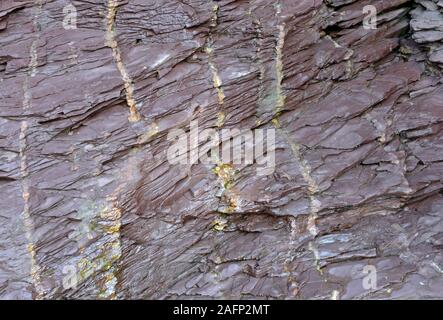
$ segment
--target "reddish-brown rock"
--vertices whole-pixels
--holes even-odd
[[[73,298],[163,299],[192,298],[348,299],[443,298],[443,164],[442,1],[294,0],[160,0],[30,0],[24,1],[2,0],[0,4],[0,245],[0,297],[4,299]],[[198,121],[199,129],[276,129],[275,170],[271,175],[257,176],[258,164],[236,166],[230,163],[178,165],[167,160],[168,134],[174,129],[190,130],[191,121]],[[363,28],[367,4],[377,8],[377,29]],[[365,287],[368,265],[377,272],[376,288]],[[76,28],[65,27],[66,16],[76,12]]]

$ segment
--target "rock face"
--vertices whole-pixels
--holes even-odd
[[[340,299],[443,298],[443,87],[441,73],[443,62],[443,1],[293,0],[71,0],[2,0],[0,4],[0,190],[0,297],[4,299],[59,299],[63,298],[146,299],[205,298]],[[266,175],[257,175],[259,163],[239,164],[225,162],[177,164],[169,161],[170,134],[175,128],[189,134],[193,122],[200,128],[275,131],[275,171]],[[364,28],[368,5],[377,10],[376,28]],[[187,156],[206,141],[193,141]]]
[[[411,12],[412,17],[411,26],[413,33],[413,39],[417,42],[425,45],[428,50],[428,57],[430,61],[443,66],[443,1],[437,0],[432,1],[416,1],[422,5],[419,6]]]

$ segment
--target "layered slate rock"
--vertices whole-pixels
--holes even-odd
[[[0,225],[0,297],[27,299],[97,298],[142,299],[210,298],[337,299],[443,298],[443,123],[443,84],[441,80],[442,1],[294,0],[161,0],[23,0],[2,0],[0,6],[0,173],[1,206]],[[257,175],[258,164],[213,163],[173,164],[168,160],[168,133],[177,128],[189,133],[193,122],[202,129],[275,129],[275,172],[264,176]],[[367,4],[377,8],[377,29],[363,28]],[[77,28],[65,28],[66,6],[72,3],[77,13]],[[367,265],[376,268],[377,285],[368,289],[364,285]]]
[[[421,1],[417,0],[418,5],[411,13],[412,17],[411,26],[413,33],[413,39],[422,45],[427,48],[429,61],[441,66],[443,65],[443,1],[438,0],[430,1]]]

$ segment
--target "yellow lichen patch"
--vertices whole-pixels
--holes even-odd
[[[114,265],[121,258],[121,250],[120,233],[122,212],[118,205],[118,202],[116,196],[111,196],[106,199],[112,204],[106,210],[102,211],[100,215],[105,221],[105,231],[111,239],[104,245],[103,252],[103,261],[101,268],[104,272],[104,279],[101,283],[101,288],[99,298],[108,299],[112,299],[116,297],[115,293],[117,281],[116,273],[117,269]]]
[[[220,8],[218,4],[214,4],[213,2],[212,7],[213,16],[211,18],[211,22],[210,26],[213,27],[217,26],[218,20],[218,13]]]
[[[277,44],[276,49],[276,78],[277,76],[276,85],[276,93],[277,97],[276,104],[276,112],[280,112],[284,106],[285,102],[285,96],[282,89],[282,84],[284,77],[283,68],[284,70],[283,57],[283,51],[285,40],[286,33],[285,30],[285,25],[283,22],[279,27],[279,31]]]
[[[280,126],[280,122],[278,117],[278,113],[271,121],[273,125],[277,128],[281,127]]]
[[[217,116],[217,120],[216,124],[219,128],[223,126],[224,125],[226,116],[224,112],[223,111],[219,111],[221,112],[218,112]]]
[[[238,199],[236,195],[231,191],[229,191],[229,190],[225,192],[225,196],[227,204],[227,207],[224,208],[222,212],[226,214],[230,214],[235,212],[238,207]]]
[[[402,54],[406,56],[408,56],[412,54],[413,52],[412,48],[403,44],[403,45],[400,46],[399,51]]]
[[[225,96],[222,86],[222,81],[218,69],[214,60],[214,49],[212,46],[213,42],[211,30],[210,30],[207,44],[205,47],[205,51],[208,56],[208,63],[210,71],[212,75],[212,83],[217,92],[218,101],[219,109],[219,113],[217,117],[217,126],[221,128],[224,124],[225,114],[223,111]],[[217,26],[219,7],[217,4],[213,4],[212,8],[213,14],[211,21],[211,29],[213,28]]]
[[[31,261],[31,265],[30,274],[36,287],[35,286],[37,293],[37,298],[39,299],[43,298],[43,290],[41,287],[41,276],[40,268],[36,261],[36,255],[35,246],[32,244],[28,244],[27,248],[30,255]]]
[[[117,233],[120,231],[121,224],[119,223],[121,222],[118,222],[106,228],[105,229],[106,232],[110,234]]]
[[[105,207],[100,213],[100,217],[103,219],[109,220],[113,222],[119,221],[121,217],[121,209],[114,207],[108,208],[110,207]],[[116,199],[112,197],[109,197],[108,196],[107,200],[111,201]]]
[[[79,273],[80,279],[80,280],[84,280],[86,279],[94,273],[95,269],[93,263],[89,260],[85,258],[83,258],[79,260],[77,264],[77,270],[79,270],[78,275]]]
[[[219,75],[217,67],[215,65],[212,60],[212,49],[208,50],[207,48],[207,52],[210,52],[209,67],[212,74],[213,87],[216,89],[218,98],[218,104],[223,106],[225,97],[224,92],[222,88],[222,81]]]
[[[232,189],[232,186],[234,182],[235,173],[236,173],[235,169],[229,164],[220,163],[213,169],[213,173],[217,175],[222,185],[223,197],[227,206],[223,212],[226,213],[231,213],[235,211],[238,206],[238,198]]]
[[[234,195],[232,195],[229,199],[229,213],[235,210],[238,206],[238,200],[236,196]]]
[[[97,283],[99,287],[99,298],[110,298],[115,295],[115,287],[117,283],[117,279],[115,274],[117,270],[115,263],[119,260],[121,255],[120,240],[112,237],[111,240],[97,247],[97,250],[92,253],[92,256],[80,259],[77,264],[77,268],[80,282],[94,275],[99,274],[101,275]]]
[[[213,79],[214,87],[218,89],[220,88],[222,84],[221,80],[216,72],[214,72],[214,77]],[[216,67],[211,67],[214,68]]]
[[[216,219],[212,222],[212,228],[217,231],[223,231],[227,226],[227,220],[225,219],[226,218],[220,217]]]
[[[95,284],[96,297],[102,299],[113,299],[117,297],[118,272],[120,267],[119,263],[122,253],[120,234],[122,225],[121,219],[123,214],[119,200],[119,195],[128,189],[128,183],[135,180],[135,175],[138,170],[138,158],[134,157],[134,153],[138,149],[134,149],[128,159],[128,161],[119,173],[119,180],[124,179],[111,194],[108,194],[103,200],[84,202],[78,210],[77,220],[80,221],[76,230],[71,237],[77,241],[82,241],[85,245],[79,248],[79,255],[73,264],[77,267],[77,274],[80,282],[87,279]],[[94,241],[84,241],[86,233],[92,233],[94,237]]]
[[[27,245],[27,249],[29,253],[31,253],[35,252],[35,249],[34,244],[31,243]]]
[[[95,241],[86,248],[80,248],[80,252],[84,256],[77,263],[77,272],[81,282],[93,276],[98,288],[100,298],[112,298],[115,294],[115,289],[117,282],[116,274],[117,270],[116,264],[120,258],[121,254],[120,233],[122,212],[118,204],[116,196],[107,196],[106,202],[96,203],[92,205],[88,205],[86,209],[80,209],[82,220],[86,220],[88,226],[94,222],[94,235]],[[76,237],[83,235],[84,238],[85,227],[80,226],[80,230],[76,233]],[[113,279],[109,282],[107,279]],[[92,231],[88,229],[87,232]]]
[[[130,114],[128,120],[132,122],[140,121],[141,117],[137,109],[136,104],[134,97],[134,90],[133,83],[130,77],[122,60],[120,49],[117,42],[115,38],[115,20],[118,4],[118,0],[109,0],[108,5],[108,10],[106,22],[107,26],[106,39],[106,45],[112,49],[113,56],[118,69],[121,75],[124,85],[126,96],[126,100],[130,110]]]
[[[237,197],[231,190],[226,189],[224,192],[224,194],[223,198],[225,199],[224,201],[227,205],[227,206],[223,208],[221,212],[224,214],[229,214],[234,213],[238,206],[238,202]]]
[[[226,189],[226,187],[232,181],[235,174],[235,171],[232,165],[228,164],[220,163],[212,170],[220,179],[223,183],[223,185]]]
[[[117,10],[118,2],[118,0],[109,0],[108,3],[107,23],[107,28],[108,34],[106,35],[109,35],[109,33],[114,31],[114,27],[115,25],[114,23]],[[107,39],[110,40],[112,39]]]
[[[148,131],[148,137],[150,138],[154,136],[159,132],[159,128],[158,124],[154,121],[151,125]]]

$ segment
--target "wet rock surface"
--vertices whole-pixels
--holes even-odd
[[[0,235],[0,297],[4,299],[80,299],[190,299],[194,298],[241,299],[372,299],[443,298],[443,86],[441,74],[443,45],[443,1],[263,0],[176,0],[71,0],[2,0],[0,4]],[[192,120],[201,128],[275,129],[275,170],[267,176],[257,175],[258,164],[240,165],[230,163],[181,165],[168,162],[169,134],[174,128],[190,132]],[[367,4],[377,8],[377,29],[363,28]],[[77,28],[64,28],[68,4],[75,6]],[[376,272],[376,286],[365,287],[370,265]]]

